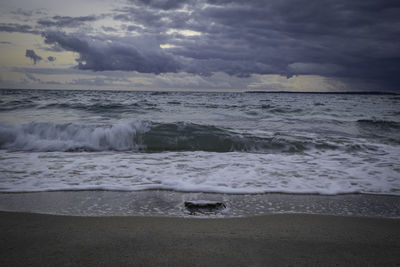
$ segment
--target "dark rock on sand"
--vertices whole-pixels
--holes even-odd
[[[217,212],[222,210],[226,208],[225,204],[221,202],[201,201],[188,201],[184,202],[185,207],[191,214],[195,214],[197,212],[202,213],[213,212]]]

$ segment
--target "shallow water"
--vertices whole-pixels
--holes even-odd
[[[165,190],[150,190],[146,191],[123,192],[111,191],[87,191],[71,192],[65,191],[29,193],[0,193],[0,210],[76,216],[159,216],[197,218],[224,218],[241,217],[287,213],[370,217],[393,218],[400,218],[400,198],[396,196],[368,195],[358,194],[334,195],[282,194],[226,194],[204,193],[187,193]],[[206,212],[201,211],[193,213],[186,209],[184,203],[186,201],[213,201],[222,203],[227,207],[221,210]]]

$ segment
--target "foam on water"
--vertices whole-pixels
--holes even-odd
[[[334,194],[351,193],[400,195],[400,100],[398,96],[360,95],[202,93],[182,93],[72,91],[0,90],[0,192],[25,192],[71,190],[118,190],[131,191],[157,189],[178,191],[252,194],[268,192]]]
[[[394,159],[400,157],[400,152],[394,149],[390,155],[367,156],[364,161],[358,157],[333,151],[304,154],[264,154],[232,152],[228,153],[202,152],[170,152],[145,154],[141,153],[107,152],[87,153],[47,152],[24,153],[20,152],[9,153],[0,152],[0,192],[24,192],[70,190],[116,190],[127,191],[157,189],[192,192],[242,193],[263,193],[270,192],[332,194],[351,193],[379,194],[400,195],[400,163]]]
[[[138,132],[146,132],[146,123],[139,122],[121,123],[109,126],[99,127],[90,126],[83,124],[71,123],[65,124],[43,123],[33,123],[16,125],[4,123],[0,123],[0,148],[4,148],[12,150],[35,151],[62,151],[85,150],[131,150],[138,149],[138,143],[134,141]]]

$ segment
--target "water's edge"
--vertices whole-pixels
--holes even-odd
[[[272,214],[314,214],[344,216],[377,217],[386,218],[400,218],[400,197],[384,195],[366,195],[360,194],[330,195],[282,194],[277,193],[259,194],[245,194],[241,195],[208,193],[189,193],[161,190],[152,190],[148,191],[125,192],[105,191],[88,191],[70,192],[66,191],[26,193],[0,193],[0,210],[5,211],[38,213],[47,214],[77,216],[163,216],[174,217],[213,218],[245,217]],[[184,201],[198,201],[200,200],[220,202],[226,204],[226,209],[214,212],[202,212],[190,213],[184,206]]]

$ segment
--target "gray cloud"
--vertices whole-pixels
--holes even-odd
[[[326,63],[328,64],[315,63],[311,63],[297,62],[288,65],[288,73],[303,74],[315,74],[325,76],[333,76],[344,71],[342,66]]]
[[[43,59],[42,58],[42,57],[36,54],[34,50],[27,49],[25,55],[27,57],[33,60],[34,64],[35,64]]]
[[[258,0],[245,1],[233,0],[209,0],[202,3],[196,2],[193,8],[186,6],[191,12],[190,14],[173,9],[181,7],[178,1],[171,1],[167,7],[155,5],[152,1],[141,1],[141,9],[131,6],[118,10],[121,13],[113,18],[139,23],[145,27],[147,33],[164,32],[170,28],[199,31],[203,35],[189,38],[184,36],[160,34],[164,41],[175,46],[168,51],[184,62],[184,69],[190,72],[204,74],[217,71],[222,71],[233,75],[246,76],[256,73],[263,74],[279,74],[289,76],[307,74],[314,74],[332,77],[350,78],[369,81],[388,86],[397,86],[400,81],[400,22],[400,2],[392,0],[384,1],[365,0],[351,1],[340,0],[336,1],[324,0],[320,1],[292,0],[269,2]],[[211,5],[204,6],[205,2]]]
[[[191,1],[173,0],[128,0],[131,2],[137,5],[141,6],[145,6],[157,9],[169,10],[170,9],[176,9],[181,7]]]
[[[27,17],[31,17],[37,15],[42,15],[47,14],[47,10],[44,8],[37,9],[31,10],[27,10],[20,8],[17,9],[10,12],[13,14]]]
[[[70,75],[72,74],[76,75],[81,74],[85,74],[85,72],[75,68],[44,68],[26,67],[14,67],[10,70],[17,72],[29,73],[33,74],[52,75],[62,75],[66,74]]]
[[[283,77],[275,75],[270,76],[260,75],[254,75],[247,77],[240,77],[234,76],[221,72],[216,72],[206,76],[191,74],[185,72],[173,73],[165,73],[161,75],[156,75],[149,73],[140,73],[133,71],[110,71],[94,72],[90,70],[81,70],[77,68],[38,68],[33,66],[31,67],[16,67],[9,70],[15,72],[24,73],[32,82],[34,77],[36,84],[49,85],[60,85],[53,88],[78,88],[83,89],[103,87],[108,89],[112,88],[124,90],[126,89],[131,90],[134,88],[138,90],[152,90],[157,89],[180,90],[237,90],[241,91],[246,89],[253,90],[293,90],[293,84],[296,78],[291,81]],[[323,78],[324,81],[317,84],[310,88],[303,88],[310,90],[350,90],[354,91],[361,90],[368,90],[375,89],[368,84],[353,84],[349,81],[333,78]],[[66,75],[62,82],[57,81],[60,75]],[[46,80],[38,80],[39,77],[46,77]],[[72,77],[70,80],[66,77]]]
[[[84,24],[83,23],[96,21],[98,18],[92,15],[90,16],[73,17],[67,16],[54,16],[50,19],[39,19],[37,22],[39,25],[47,27],[70,27],[74,28]]]
[[[27,33],[38,34],[40,33],[31,26],[26,24],[8,23],[0,23],[0,32],[7,32],[11,33],[15,32],[22,33]]]
[[[30,73],[25,73],[26,77],[30,80],[36,82],[41,82],[41,80],[37,78],[33,75]]]
[[[66,33],[59,31],[45,31],[42,35],[52,51],[61,49],[78,53],[78,69],[100,71],[113,71],[117,70],[159,74],[171,72],[184,72],[208,76],[220,72],[239,77],[249,77],[254,74],[277,74],[289,77],[296,75],[318,75],[337,78],[358,80],[364,83],[374,83],[383,87],[397,87],[400,82],[400,31],[400,2],[396,0],[377,1],[373,0],[323,0],[319,1],[299,0],[266,1],[258,0],[241,1],[237,0],[205,0],[201,1],[155,0],[130,0],[129,5],[114,10],[111,18],[127,23],[120,28],[127,36],[114,35],[118,29],[103,26],[103,30],[113,35],[92,34],[88,36],[87,32],[79,32],[76,28],[82,24],[96,21],[96,16],[75,17],[55,17],[37,22],[41,26],[75,29],[76,33]],[[32,31],[33,29],[15,25],[0,25],[0,30],[7,31]],[[185,34],[184,29],[201,33],[193,35]],[[164,44],[169,44],[169,48],[163,49],[159,48]]]
[[[118,30],[113,27],[106,26],[102,26],[102,29],[106,32],[117,32]]]
[[[21,8],[19,8],[11,12],[12,14],[25,16],[28,17],[32,16],[34,13],[34,11],[32,10],[25,10]]]
[[[180,69],[180,65],[173,57],[162,51],[155,41],[151,38],[117,37],[105,39],[101,37],[88,37],[80,35],[68,35],[62,32],[48,32],[43,34],[46,44],[54,45],[58,45],[64,49],[70,51],[76,52],[80,55],[77,59],[79,69],[87,69],[97,71],[113,70],[136,71],[144,73],[152,73],[157,74],[167,72],[176,72]]]

